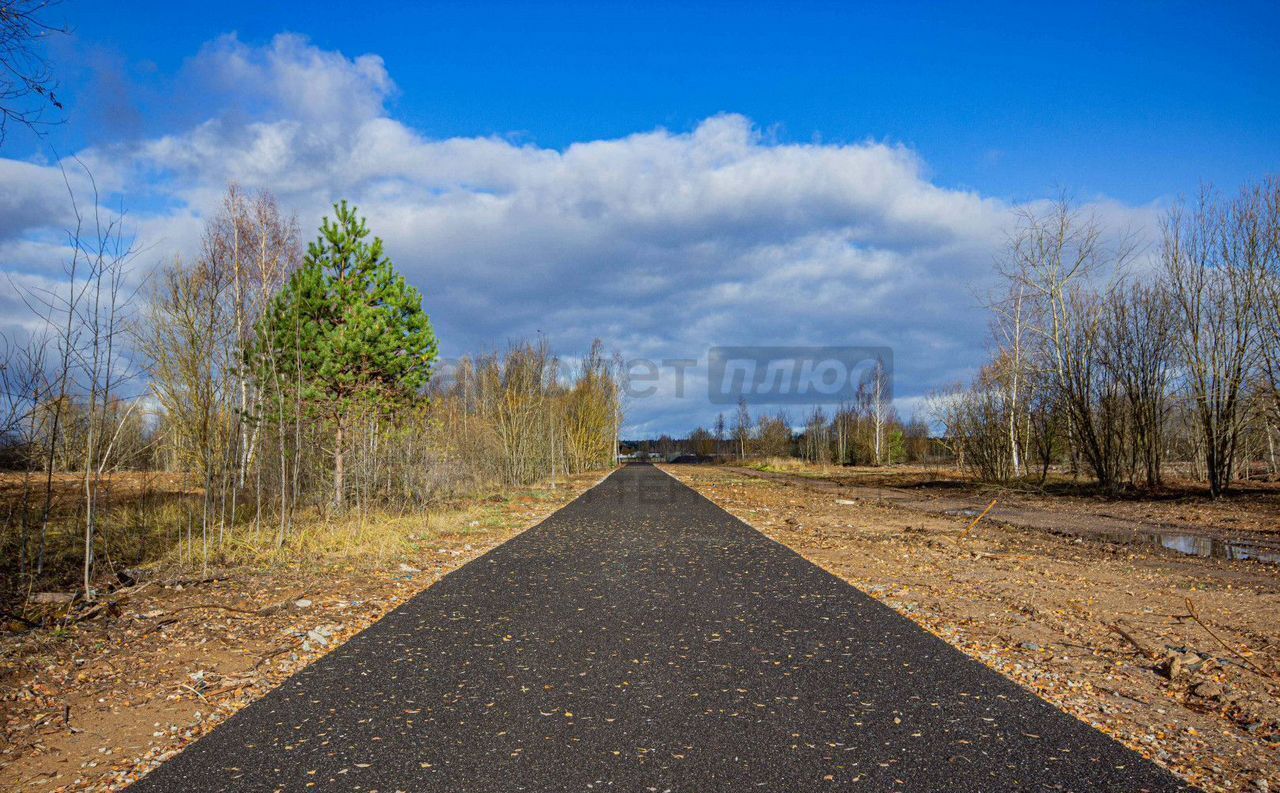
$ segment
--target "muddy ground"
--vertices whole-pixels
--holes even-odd
[[[964,535],[973,517],[945,514],[853,489],[709,466],[664,466],[665,470],[774,539],[883,602],[975,658],[1194,783],[1211,790],[1280,791],[1280,565],[1188,556],[1156,546],[1124,543],[985,520]],[[1049,502],[1049,508],[1063,510],[1063,522],[1092,522],[1072,515],[1070,502]],[[864,482],[859,486],[882,487],[888,482]]]
[[[1164,485],[1154,488],[1127,486],[1116,492],[1103,492],[1088,479],[1054,471],[1043,484],[1033,478],[999,487],[975,482],[953,468],[916,465],[880,466],[818,466],[794,460],[774,460],[746,469],[768,478],[779,478],[817,488],[838,490],[871,500],[880,500],[934,513],[981,510],[994,499],[998,502],[991,517],[1060,533],[1111,536],[1116,540],[1143,534],[1174,538],[1166,544],[1206,554],[1210,551],[1222,552],[1224,543],[1235,543],[1245,550],[1251,545],[1280,562],[1280,483],[1257,480],[1233,482],[1231,490],[1221,499],[1210,498],[1207,485],[1167,472]],[[1211,540],[1218,544],[1212,548],[1205,542],[1196,543],[1189,540]]]
[[[599,480],[596,474],[579,476],[555,489],[529,488],[473,504],[447,521],[421,525],[414,535],[413,553],[374,564],[313,560],[274,570],[239,568],[209,572],[155,569],[150,577],[103,600],[109,604],[86,618],[83,606],[45,628],[0,634],[0,788],[29,791],[121,789],[298,671],[458,567],[536,523]]]

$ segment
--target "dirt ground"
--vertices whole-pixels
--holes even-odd
[[[946,515],[978,515],[994,502],[991,519],[1067,536],[1159,545],[1196,555],[1238,559],[1257,559],[1280,564],[1280,482],[1236,482],[1229,496],[1213,500],[1202,484],[1173,479],[1157,490],[1130,490],[1116,494],[1100,494],[1093,485],[1054,474],[1045,485],[989,486],[968,481],[954,470],[919,466],[863,467],[817,466],[791,460],[773,461],[748,468],[728,467],[762,477],[784,481],[846,497],[899,505],[911,510]]]
[[[1083,518],[1124,521],[1127,528],[1181,530],[1232,539],[1280,542],[1280,483],[1256,480],[1234,482],[1226,497],[1211,500],[1205,483],[1180,478],[1175,471],[1166,472],[1164,486],[1154,489],[1130,489],[1114,495],[1102,495],[1086,478],[1074,479],[1060,472],[1052,473],[1042,487],[1029,482],[1003,488],[974,483],[952,467],[909,465],[871,467],[810,465],[794,460],[774,460],[761,466],[766,473],[803,477],[818,483],[830,483],[845,489],[858,488],[888,500],[912,502],[912,506],[945,508],[958,500],[981,505],[998,496],[1002,510],[1047,510],[1057,512],[1064,529],[1088,532],[1098,521]]]
[[[764,478],[738,470],[695,465],[663,468],[757,529],[890,606],[973,657],[1197,785],[1210,790],[1280,791],[1280,565],[1188,556],[1158,547],[1110,542],[986,520],[964,535],[973,518],[919,509],[852,489],[813,487],[792,477]]]
[[[529,488],[474,504],[448,521],[428,521],[413,535],[416,552],[375,565],[319,561],[277,570],[156,571],[155,576],[114,594],[94,617],[0,637],[0,788],[29,791],[121,789],[308,664],[321,657],[451,571],[533,525],[598,481],[600,474],[579,476],[555,489]]]

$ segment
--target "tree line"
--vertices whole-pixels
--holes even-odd
[[[621,413],[618,366],[599,340],[577,366],[564,366],[546,342],[514,342],[506,349],[443,366],[422,294],[399,273],[357,209],[339,201],[304,250],[298,225],[267,192],[247,193],[232,185],[204,229],[199,253],[190,261],[174,258],[147,273],[139,266],[138,244],[95,199],[68,234],[69,257],[56,287],[20,290],[31,312],[31,336],[0,349],[0,462],[5,470],[0,558],[10,598],[37,585],[67,585],[71,568],[86,595],[122,568],[169,552],[200,566],[219,561],[231,543],[257,542],[284,549],[309,523],[347,514],[423,509],[435,500],[613,465]]]
[[[891,403],[888,385],[889,373],[880,361],[864,371],[854,397],[827,410],[818,404],[807,410],[798,426],[789,412],[782,408],[774,411],[758,410],[754,416],[746,399],[740,399],[732,416],[718,415],[711,427],[696,427],[686,438],[677,439],[664,435],[655,440],[631,441],[626,446],[631,453],[654,454],[667,458],[683,455],[730,460],[794,457],[816,464],[853,465],[880,465],[933,461],[947,450],[930,437],[928,424],[917,418],[903,420]]]
[[[1276,433],[1280,412],[1280,180],[1269,177],[1228,196],[1206,187],[1192,203],[1180,203],[1163,214],[1158,243],[1144,249],[1132,235],[1107,229],[1099,218],[1064,201],[1023,211],[997,267],[1003,287],[991,303],[991,357],[971,383],[946,389],[932,398],[933,416],[961,466],[987,481],[1006,481],[1029,476],[1042,482],[1056,466],[1091,477],[1103,490],[1161,486],[1172,471],[1205,483],[1215,498],[1242,478],[1277,475]]]

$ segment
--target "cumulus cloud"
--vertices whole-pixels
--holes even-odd
[[[187,65],[187,84],[192,83],[239,110],[268,118],[284,118],[308,123],[339,124],[358,123],[383,115],[385,102],[395,89],[381,57],[368,53],[352,60],[336,52],[325,51],[311,45],[304,36],[285,33],[275,36],[266,47],[251,47],[242,42],[233,34],[224,35],[206,45]]]
[[[889,345],[895,349],[899,394],[905,406],[928,389],[966,374],[981,357],[985,325],[971,295],[988,279],[1011,209],[1000,201],[931,184],[919,155],[906,148],[877,142],[844,144],[780,143],[767,138],[750,119],[730,113],[708,118],[689,131],[656,130],[550,149],[494,137],[429,139],[388,115],[385,104],[396,89],[380,58],[322,51],[298,36],[282,35],[260,48],[227,36],[208,44],[187,67],[215,98],[207,119],[165,135],[80,154],[128,194],[146,195],[148,211],[133,213],[142,240],[152,251],[190,255],[195,252],[201,218],[212,212],[227,181],[270,189],[310,230],[337,197],[357,202],[397,264],[420,289],[448,354],[486,349],[542,331],[563,352],[583,351],[597,335],[628,357],[703,359],[712,345]],[[46,183],[50,167],[0,160],[0,175],[15,175],[0,240],[30,240],[38,225],[55,225],[64,211]],[[630,405],[629,432],[682,431],[713,418],[715,409],[691,387],[681,399],[669,388]]]

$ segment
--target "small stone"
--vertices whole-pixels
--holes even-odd
[[[1023,649],[1031,651],[1038,652],[1042,650],[1041,646],[1035,643],[1031,642],[1022,642],[1019,646]]]
[[[1160,669],[1170,681],[1176,680],[1185,675],[1186,671],[1181,654],[1177,653],[1170,653],[1165,658],[1161,664]]]
[[[1208,699],[1216,699],[1222,696],[1224,689],[1220,683],[1213,681],[1203,681],[1195,686],[1191,691],[1196,696]]]
[[[414,567],[405,563],[400,563],[398,568],[400,572],[411,573],[417,573],[422,571],[418,568]]]
[[[294,607],[298,609],[304,609],[310,607],[312,604],[311,599],[301,598],[293,602]]]

